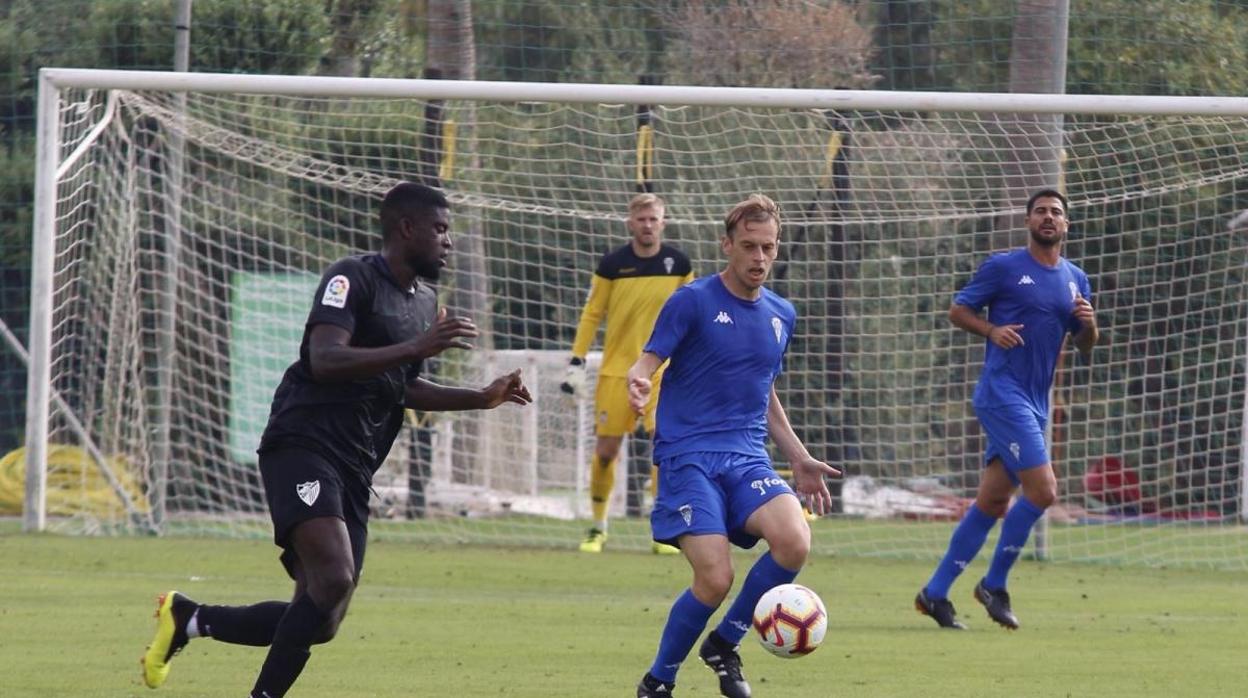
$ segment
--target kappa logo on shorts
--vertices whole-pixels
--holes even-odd
[[[1010,452],[1013,456],[1016,461],[1019,460],[1021,450],[1020,445],[1016,442],[1011,442],[1008,447]]]
[[[312,506],[319,496],[320,490],[320,484],[319,480],[302,483],[296,485],[296,492],[300,499],[305,502],[308,506]]]
[[[691,524],[693,510],[691,506],[686,504],[681,506],[678,510],[684,521],[686,526],[690,526]]]
[[[325,288],[321,303],[323,305],[339,308],[345,308],[350,285],[349,279],[344,275],[336,275],[330,279]]]

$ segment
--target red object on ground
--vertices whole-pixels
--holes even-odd
[[[1093,462],[1086,471],[1083,479],[1086,492],[1109,505],[1128,505],[1139,504],[1142,498],[1139,477],[1133,470],[1126,469],[1120,458],[1113,456],[1105,456]]]

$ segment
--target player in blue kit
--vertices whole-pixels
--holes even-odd
[[[1029,537],[1031,529],[1056,498],[1056,480],[1044,436],[1049,413],[1049,393],[1067,332],[1086,357],[1099,337],[1087,274],[1060,254],[1068,226],[1066,198],[1059,192],[1046,189],[1033,194],[1027,204],[1025,224],[1029,232],[1028,247],[990,257],[956,296],[949,317],[955,326],[987,338],[985,365],[973,396],[973,407],[986,435],[985,466],[976,498],[954,532],[947,551],[930,580],[915,598],[916,608],[945,628],[964,629],[947,594],[958,575],[975,557],[998,518],[1004,517],[1003,527],[987,575],[975,586],[974,595],[995,622],[1011,630],[1020,627],[1006,590],[1007,575]],[[1021,483],[1022,495],[1009,508],[1010,497]],[[986,319],[978,314],[986,305],[989,309]]]
[[[770,549],[754,565],[722,621],[700,646],[699,656],[718,676],[722,696],[748,698],[752,691],[743,676],[737,647],[749,628],[757,601],[771,587],[794,581],[810,550],[810,531],[798,494],[816,514],[827,511],[832,500],[823,477],[840,475],[839,471],[812,457],[794,431],[773,386],[793,333],[797,313],[788,301],[763,287],[779,249],[780,220],[778,208],[769,198],[756,194],[734,207],[727,215],[721,245],[728,262],[723,271],[677,289],[664,305],[645,350],[627,373],[630,405],[640,415],[652,391],[651,377],[665,360],[669,361],[658,403],[654,450],[660,481],[651,519],[653,540],[680,547],[693,569],[693,583],[676,601],[669,614],[654,663],[637,688],[637,697],[671,696],[677,671],[734,583],[729,543],[748,549],[764,538]],[[764,446],[769,434],[792,468],[794,489],[776,474]]]

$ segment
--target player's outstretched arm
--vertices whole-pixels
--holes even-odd
[[[570,395],[575,395],[583,391],[586,383],[587,366],[584,359],[605,316],[612,286],[612,281],[595,273],[592,278],[590,290],[578,324],[572,348],[572,355],[565,374],[565,379],[560,385],[560,391]]]
[[[824,514],[831,510],[831,496],[825,481],[825,476],[838,477],[842,474],[840,470],[814,458],[808,451],[794,431],[773,384],[771,391],[768,409],[768,424],[769,434],[790,465],[793,474],[794,488],[809,510],[817,514]]]
[[[531,396],[521,377],[521,370],[517,370],[499,377],[482,389],[475,389],[445,386],[420,378],[407,386],[404,403],[407,408],[425,411],[457,411],[479,409],[491,409],[505,403],[526,405],[532,402]]]
[[[471,349],[472,345],[467,340],[479,335],[473,322],[465,317],[448,317],[446,309],[441,308],[436,321],[426,332],[408,341],[384,347],[350,347],[351,332],[342,327],[326,323],[318,324],[313,327],[309,336],[309,358],[311,374],[317,381],[332,382],[349,381],[378,375],[394,367],[413,363],[435,356],[450,348]]]
[[[652,352],[643,352],[629,370],[627,374],[629,403],[634,412],[639,415],[643,414],[650,397],[652,389],[651,377],[664,360]]]

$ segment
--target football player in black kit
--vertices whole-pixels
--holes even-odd
[[[145,685],[154,688],[164,684],[172,657],[193,637],[210,637],[229,643],[270,647],[251,694],[251,698],[283,697],[303,669],[313,645],[333,639],[358,582],[365,552],[370,484],[402,425],[405,407],[425,411],[491,409],[505,403],[525,405],[532,401],[518,370],[502,376],[481,389],[446,387],[421,377],[422,362],[450,348],[469,349],[478,332],[471,320],[438,309],[434,289],[417,279],[437,280],[452,248],[448,201],[436,188],[404,182],[387,192],[381,206],[382,252],[348,257],[332,264],[321,278],[305,328],[298,361],[289,367],[275,393],[270,417],[259,447],[259,464],[283,565],[296,583],[292,601],[270,601],[243,607],[200,605],[174,590],[160,596],[156,634],[143,659]]]

